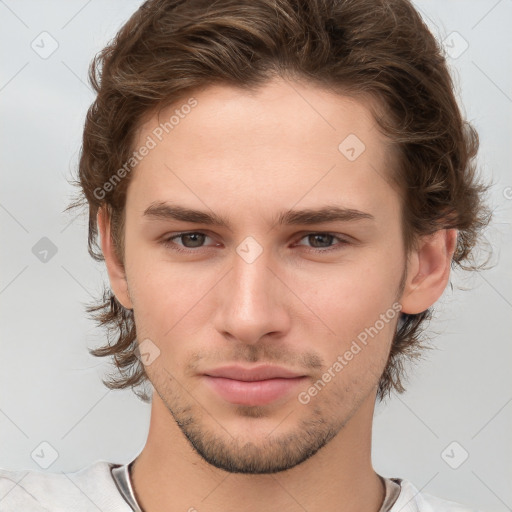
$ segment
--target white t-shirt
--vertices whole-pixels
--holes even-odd
[[[53,473],[30,470],[11,471],[0,468],[0,512],[141,512],[131,486],[129,466],[131,462],[124,465],[111,463],[100,460],[78,471],[70,473]],[[420,492],[408,480],[397,478],[385,478],[386,496],[380,512],[478,512],[460,504],[442,499]]]

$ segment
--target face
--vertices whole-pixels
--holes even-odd
[[[134,170],[127,194],[125,228],[125,289],[119,282],[114,289],[121,303],[134,310],[139,343],[144,343],[148,354],[146,370],[152,386],[195,450],[209,463],[231,472],[266,473],[289,469],[308,459],[340,432],[365,401],[374,400],[379,379],[385,367],[399,315],[400,286],[406,268],[399,196],[387,179],[392,171],[391,149],[364,103],[308,85],[274,80],[254,94],[225,86],[210,87],[148,119],[141,127],[134,147],[152,146]],[[220,368],[233,365],[248,369],[268,365],[282,367],[298,377],[254,383],[209,375]],[[171,130],[161,128],[174,115]]]

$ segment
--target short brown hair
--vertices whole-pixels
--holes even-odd
[[[411,249],[417,237],[447,228],[458,229],[457,245],[452,263],[466,269],[478,268],[472,251],[491,216],[482,198],[487,188],[478,178],[474,161],[479,145],[477,131],[461,116],[442,48],[408,0],[147,0],[132,16],[90,65],[89,78],[98,95],[87,113],[79,165],[80,196],[70,207],[89,206],[89,252],[97,260],[103,259],[97,238],[97,215],[99,208],[105,207],[109,215],[115,248],[123,262],[124,206],[130,173],[108,190],[104,186],[132,156],[135,131],[147,114],[176,102],[187,94],[213,84],[226,84],[254,90],[276,76],[302,80],[342,94],[375,98],[382,112],[375,112],[377,124],[398,152],[399,164],[392,177],[402,192],[403,229],[406,248]],[[110,389],[130,387],[146,402],[150,397],[136,388],[148,380],[136,351],[137,343],[133,311],[124,308],[107,288],[101,301],[88,309],[108,332],[108,345],[89,351],[97,357],[112,356],[119,373],[103,381]],[[402,315],[378,389],[378,398],[382,399],[394,389],[403,393],[404,361],[420,356],[422,326],[431,316],[431,309],[415,315]]]

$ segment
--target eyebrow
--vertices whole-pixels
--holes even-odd
[[[360,211],[355,209],[345,208],[335,205],[326,205],[319,208],[313,209],[291,210],[284,211],[279,213],[275,222],[278,225],[310,225],[323,223],[340,221],[344,222],[362,220],[375,220],[375,217],[369,213]],[[152,204],[144,210],[143,216],[156,220],[173,220],[224,227],[230,230],[232,229],[229,221],[225,218],[213,212],[209,213],[204,211],[188,208],[176,204],[172,204],[165,202],[157,202]]]

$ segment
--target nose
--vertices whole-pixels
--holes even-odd
[[[264,251],[253,261],[236,252],[233,254],[231,270],[216,288],[218,306],[215,317],[215,327],[224,337],[247,344],[257,344],[264,336],[280,337],[284,335],[290,327],[289,305],[291,292],[287,288],[271,260],[270,251]]]

